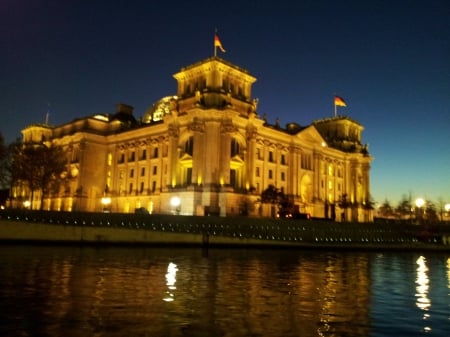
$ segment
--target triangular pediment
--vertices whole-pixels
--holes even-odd
[[[232,157],[230,161],[230,168],[233,169],[238,169],[242,167],[243,167],[244,163],[243,159],[238,155],[236,155]]]
[[[180,158],[180,162],[187,162],[191,161],[192,163],[192,158],[193,160],[192,156],[186,153]]]
[[[318,144],[321,145],[325,143],[324,139],[318,131],[315,126],[311,125],[304,129],[299,132],[296,136],[300,141],[314,144]]]
[[[237,163],[241,163],[243,164],[244,162],[242,158],[238,155],[236,155],[232,157],[231,160],[232,161]]]

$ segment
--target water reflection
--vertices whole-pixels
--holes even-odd
[[[394,308],[410,321],[414,311],[423,313],[421,324],[433,313],[433,319],[440,301],[433,301],[433,312],[431,308],[430,271],[432,264],[425,256],[414,257],[415,266],[408,257],[379,257],[369,253],[343,253],[302,251],[211,250],[206,258],[196,249],[122,249],[30,248],[22,249],[10,247],[6,249],[0,246],[0,330],[0,336],[29,336],[34,335],[79,337],[84,336],[287,336],[376,336],[374,326],[382,332],[389,332],[389,309]],[[441,269],[444,302],[450,285],[450,259],[446,259],[447,268]],[[386,286],[377,289],[377,279],[395,286],[393,295]],[[410,307],[405,304],[415,288],[416,298]],[[435,332],[435,325],[428,321],[425,329]],[[383,324],[377,326],[379,318],[373,311],[382,313]],[[381,303],[381,307],[374,309],[374,303]],[[442,289],[433,286],[433,292]]]
[[[173,301],[174,299],[174,295],[172,291],[176,289],[175,282],[176,284],[176,274],[178,270],[177,265],[171,262],[170,262],[168,266],[166,276],[165,274],[166,279],[166,283],[168,290],[167,289],[166,294],[167,296],[162,300],[169,302]]]
[[[450,258],[448,258],[447,261],[447,280],[448,284],[447,286],[450,290]]]
[[[416,303],[417,307],[423,311],[423,320],[425,321],[431,316],[428,312],[431,307],[431,301],[428,296],[429,290],[429,282],[430,282],[428,274],[429,269],[426,264],[426,257],[421,256],[417,259],[416,264],[418,265],[417,270],[416,285]],[[431,327],[427,325],[424,327],[424,331],[431,331]]]

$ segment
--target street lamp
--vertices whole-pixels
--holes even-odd
[[[101,203],[103,206],[103,212],[105,212],[105,213],[110,211],[109,208],[109,207],[111,203],[111,198],[109,197],[102,197],[101,199]]]
[[[176,214],[178,215],[180,212],[181,199],[177,196],[175,196],[171,198],[170,203],[171,205],[174,209]]]
[[[448,204],[445,204],[444,208],[446,213],[446,217],[449,218],[450,216],[450,203],[446,203]]]
[[[419,222],[422,218],[422,212],[421,208],[425,205],[425,200],[423,198],[420,198],[416,199],[415,203],[418,209],[418,216]]]

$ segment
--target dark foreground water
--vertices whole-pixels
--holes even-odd
[[[0,337],[27,336],[83,337],[92,336],[309,336],[450,336],[450,254],[436,253],[362,252],[281,250],[236,250],[214,249],[207,252],[194,248],[179,249],[159,248],[100,248],[20,246],[0,246]]]

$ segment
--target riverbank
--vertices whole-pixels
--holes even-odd
[[[416,249],[450,250],[450,226],[422,226],[403,224],[357,223],[339,223],[322,220],[288,220],[239,217],[231,218],[160,215],[93,213],[12,211],[0,211],[0,241],[4,243],[48,243],[104,245],[152,245],[218,247],[242,246],[247,247],[331,248],[336,249]]]

